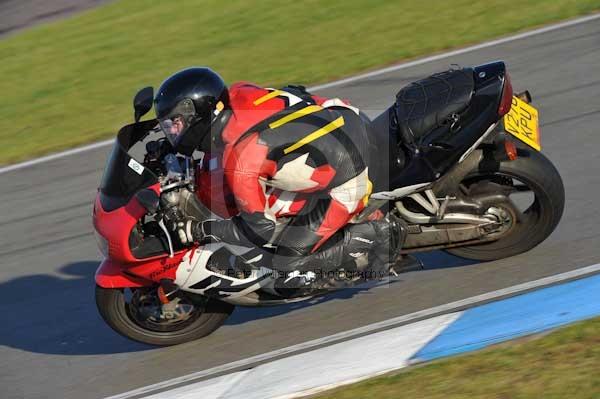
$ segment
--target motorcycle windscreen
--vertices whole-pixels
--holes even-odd
[[[130,155],[129,150],[137,143],[143,140],[147,135],[149,131],[157,125],[157,120],[151,120],[125,126],[119,132],[111,153],[108,159],[102,180],[99,188],[102,207],[105,211],[111,211],[126,205],[137,192],[158,182],[157,176],[137,160]]]

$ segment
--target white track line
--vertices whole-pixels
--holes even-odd
[[[121,394],[113,396],[106,399],[125,399],[153,393],[215,375],[222,374],[238,369],[246,368],[294,353],[305,352],[323,346],[361,336],[412,321],[461,310],[481,303],[490,301],[522,292],[568,280],[600,272],[600,263],[582,268],[505,288],[405,315],[313,340],[248,358],[226,364],[140,388]]]
[[[312,91],[316,91],[341,85],[391,72],[400,70],[415,66],[482,49],[544,33],[565,28],[598,19],[600,19],[600,14],[594,14],[588,16],[582,17],[514,35],[494,40],[452,51],[408,62],[395,65],[381,69],[320,85],[309,87],[308,90]],[[0,174],[31,166],[84,152],[106,146],[113,143],[115,139],[111,139],[72,149],[8,166],[0,168]]]
[[[304,396],[362,380],[409,366],[414,356],[461,316],[462,312],[443,315],[346,341],[259,365],[253,368],[186,385],[145,397],[143,399],[194,399],[198,398],[233,399],[288,399]]]
[[[547,26],[537,29],[471,46],[439,54],[392,66],[366,73],[357,75],[329,83],[319,85],[309,88],[309,90],[320,90],[360,80],[411,67],[470,52],[494,46],[540,34],[569,27],[575,25],[598,19],[600,19],[600,13],[591,15]]]
[[[0,168],[0,174],[6,173],[12,171],[24,168],[42,163],[62,158],[110,145],[116,140],[114,138],[112,139],[98,142],[64,151],[52,154],[45,156],[20,163],[15,164]]]

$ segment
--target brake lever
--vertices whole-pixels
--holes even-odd
[[[158,226],[162,229],[165,234],[166,235],[169,249],[169,258],[173,258],[174,254],[173,246],[171,237],[169,232],[164,222],[164,219],[162,213],[157,213],[157,217],[159,217]]]

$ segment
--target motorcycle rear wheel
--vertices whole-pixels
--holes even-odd
[[[130,300],[125,289],[111,288],[104,288],[96,286],[95,294],[98,311],[107,324],[114,330],[125,337],[142,343],[159,346],[167,346],[180,344],[198,339],[210,334],[222,325],[233,311],[234,305],[208,298],[201,304],[188,301],[183,320],[165,320],[164,322],[160,319],[140,316],[139,302]],[[138,289],[133,289],[131,297],[134,298]],[[152,288],[141,288],[151,293]],[[145,306],[150,302],[145,299]],[[152,297],[148,296],[152,302]]]
[[[554,231],[562,216],[565,202],[565,193],[563,183],[560,175],[550,160],[541,153],[529,148],[521,147],[518,151],[519,158],[513,161],[502,162],[496,167],[483,168],[468,175],[462,183],[467,185],[486,180],[493,181],[512,180],[521,182],[520,187],[526,186],[533,195],[533,201],[529,207],[521,212],[521,220],[506,234],[500,236],[497,240],[485,243],[447,249],[446,252],[463,258],[481,261],[490,261],[505,258],[527,252],[542,242]]]

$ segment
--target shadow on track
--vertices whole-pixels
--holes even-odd
[[[51,275],[43,274],[26,276],[0,283],[0,310],[3,315],[3,320],[0,324],[0,344],[30,352],[65,355],[88,355],[143,351],[154,348],[124,338],[112,331],[103,321],[96,310],[94,295],[94,273],[100,261],[85,261],[65,265],[59,271],[60,275]]]
[[[332,300],[340,300],[349,299],[361,293],[366,292],[375,287],[384,285],[397,283],[399,281],[393,281],[389,282],[370,282],[354,287],[332,292],[306,301],[283,305],[260,307],[245,307],[237,306],[233,314],[227,319],[225,325],[237,325],[257,320],[278,316],[309,307],[325,303]]]
[[[0,344],[30,352],[65,355],[89,355],[134,352],[156,349],[154,347],[134,342],[119,335],[107,326],[97,312],[94,297],[94,273],[98,265],[98,261],[83,261],[63,266],[59,271],[60,275],[47,275],[43,274],[26,276],[0,283],[0,310],[3,315],[3,321],[0,325]],[[373,281],[356,287],[334,292],[308,301],[285,305],[258,308],[238,307],[225,325],[237,325],[252,321],[278,316],[334,300],[345,300],[364,293],[382,284],[401,283],[403,279],[401,274],[397,281],[389,282]],[[440,252],[436,252],[420,256],[428,269],[455,267],[468,265],[474,263]]]

